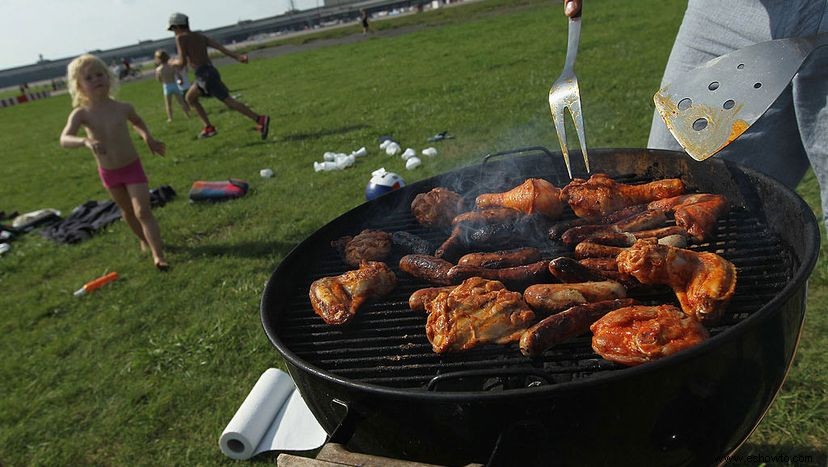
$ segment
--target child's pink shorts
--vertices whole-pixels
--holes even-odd
[[[111,188],[135,184],[147,183],[148,181],[139,158],[136,158],[136,160],[126,166],[115,169],[107,169],[100,167],[98,169],[99,175],[105,188]]]

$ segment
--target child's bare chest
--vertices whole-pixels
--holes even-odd
[[[121,137],[128,134],[127,121],[126,114],[120,109],[115,109],[111,111],[95,113],[94,111],[87,116],[85,126],[88,132],[91,132],[96,138],[103,139],[109,139]]]

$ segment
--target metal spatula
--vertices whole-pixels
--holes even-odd
[[[746,47],[716,58],[682,76],[680,80],[663,86],[654,96],[655,105],[671,133],[691,157],[699,161],[711,157],[737,138],[764,114],[787,86],[813,50],[828,44],[828,33],[821,33],[814,36],[773,40]]]

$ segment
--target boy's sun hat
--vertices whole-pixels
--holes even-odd
[[[169,19],[168,30],[170,30],[176,26],[188,26],[188,17],[181,13],[172,13]]]

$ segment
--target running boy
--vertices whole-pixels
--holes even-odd
[[[172,101],[174,95],[187,117],[189,118],[189,107],[184,99],[182,91],[179,87],[178,81],[181,79],[178,68],[169,64],[169,55],[163,50],[158,49],[155,53],[155,63],[158,65],[155,71],[155,77],[162,85],[163,94],[165,99],[165,107],[167,115],[167,121],[172,123]]]
[[[256,128],[263,140],[267,138],[270,120],[269,116],[256,114],[247,106],[231,97],[227,88],[221,80],[219,72],[212,64],[208,55],[207,47],[212,47],[242,63],[248,63],[248,56],[244,54],[238,54],[230,50],[211,38],[201,33],[190,30],[187,16],[180,13],[175,13],[170,16],[168,30],[174,31],[178,53],[178,58],[171,60],[172,64],[184,67],[188,64],[194,69],[196,80],[196,86],[192,86],[187,93],[186,100],[193,107],[205,126],[198,138],[207,138],[217,134],[217,130],[211,123],[204,109],[198,100],[203,96],[212,96],[223,102],[227,107],[244,115],[256,122]]]
[[[65,148],[87,147],[91,150],[97,162],[99,175],[105,187],[121,210],[123,217],[132,231],[139,238],[142,251],[149,247],[156,267],[161,270],[168,269],[168,264],[163,253],[159,226],[151,210],[148,181],[129,133],[127,123],[131,125],[146,143],[151,153],[164,156],[165,144],[153,138],[144,122],[136,112],[132,105],[114,100],[111,96],[114,77],[103,61],[94,55],[84,54],[68,64],[68,87],[74,108],[60,137],[60,145]],[[82,127],[85,131],[85,136],[77,136]]]

